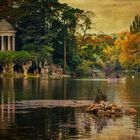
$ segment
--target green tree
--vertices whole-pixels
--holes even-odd
[[[79,9],[72,8],[65,4],[60,4],[57,0],[39,1],[35,1],[29,0],[31,1],[25,1],[21,4],[20,8],[22,12],[24,15],[22,16],[18,25],[18,33],[17,31],[19,46],[18,48],[20,48],[20,46],[24,46],[22,48],[27,50],[26,47],[31,50],[37,53],[41,54],[42,50],[46,45],[48,49],[44,49],[49,51],[52,47],[54,49],[53,54],[54,61],[55,63],[57,59],[58,64],[63,58],[66,66],[66,57],[70,56],[66,56],[67,50],[70,51],[73,45],[67,45],[72,43],[75,38],[74,35],[76,27],[76,22],[77,20],[76,13],[79,12]]]
[[[35,59],[34,55],[33,54],[26,51],[16,51],[18,52],[14,52],[15,57],[14,62],[16,64],[17,64],[21,65],[23,72],[23,74],[26,78],[27,76],[27,74],[29,69],[32,64],[32,61],[36,60]]]
[[[91,11],[89,11],[81,10],[77,15],[78,22],[77,26],[78,30],[82,36],[82,41],[87,34],[88,30],[92,29],[94,24],[93,19],[93,18],[95,15],[95,13]]]
[[[0,52],[0,63],[2,66],[3,70],[3,74],[6,75],[13,75],[14,71],[13,70],[14,65],[16,64],[20,64],[21,66],[27,64],[28,62],[33,60],[33,58],[31,54],[27,52],[23,51],[18,52],[6,51],[4,52]]]
[[[130,26],[130,30],[131,34],[136,34],[134,33],[140,32],[140,16],[138,15],[134,17],[136,18],[134,19],[132,25]]]

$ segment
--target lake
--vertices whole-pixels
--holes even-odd
[[[140,140],[140,75],[136,74],[134,79],[130,76],[126,76],[126,81],[118,82],[110,82],[103,80],[99,80],[95,81],[91,79],[77,79],[69,78],[58,80],[29,79],[9,79],[11,78],[0,79],[0,103],[1,101],[0,110],[0,140]],[[97,94],[98,89],[99,90],[106,94],[109,102],[113,102],[130,107],[130,106],[134,106],[138,111],[137,115],[129,116],[124,116],[120,118],[110,118],[94,119],[93,116],[85,112],[85,106],[81,106],[80,102],[85,104],[89,104],[93,102]]]

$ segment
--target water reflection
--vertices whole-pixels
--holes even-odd
[[[9,127],[10,125],[14,125],[15,123],[15,94],[13,86],[13,79],[2,79],[1,83],[0,84],[3,86],[0,89],[1,92],[0,97],[1,100],[0,101],[1,113],[0,111],[1,116],[0,121],[0,136],[4,139],[3,137],[6,135],[8,137],[7,133],[8,134],[9,134],[8,131],[10,129]]]
[[[40,109],[32,110],[30,113],[26,114],[16,114],[16,121],[17,133],[20,135],[27,136],[23,139],[32,139],[34,138],[44,140],[52,140],[54,139],[59,140],[68,138],[69,135],[76,135],[76,124],[72,124],[75,123],[74,110],[70,108],[64,109],[66,108],[55,108],[53,109]]]
[[[30,139],[39,140],[63,140],[67,139],[74,140],[109,140],[107,139],[114,140],[135,140],[140,139],[140,108],[139,104],[140,100],[140,95],[139,93],[140,89],[139,85],[140,79],[138,78],[133,79],[128,77],[126,83],[108,83],[104,81],[76,81],[72,79],[56,80],[51,80],[29,79],[31,80],[23,79],[0,79],[0,117],[0,139],[5,140],[9,139],[12,140],[32,140]],[[97,93],[97,89],[99,89],[108,96],[108,100],[122,104],[124,103],[128,105],[134,106],[137,108],[138,112],[137,116],[123,116],[125,117],[115,119],[111,118],[96,118],[86,113],[84,108],[47,108],[25,109],[21,109],[15,108],[16,101],[29,100],[40,100],[44,99],[47,100],[54,99],[61,100],[65,99],[69,100],[72,99],[76,99],[83,100],[81,99],[91,100],[95,98]]]

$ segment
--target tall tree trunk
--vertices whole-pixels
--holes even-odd
[[[23,73],[24,77],[27,77],[28,75],[27,76],[30,65],[31,67],[31,62],[29,62],[27,63],[22,65]]]
[[[66,42],[66,28],[64,28],[64,74],[66,71],[67,61],[67,57],[66,59],[67,55],[66,50],[67,52],[66,47],[67,47]]]
[[[14,69],[13,71],[14,64],[5,64],[3,67],[3,74],[6,76],[13,75],[14,73]]]
[[[8,0],[8,6],[9,8],[12,7],[12,1],[10,0]]]

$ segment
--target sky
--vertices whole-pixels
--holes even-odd
[[[95,16],[93,20],[95,24],[95,29],[94,29],[90,32],[94,32],[98,33],[100,32],[109,33],[117,33],[123,31],[129,30],[129,28],[131,24],[133,21],[134,17],[138,14],[140,15],[140,0],[59,0],[59,2],[64,3],[66,3],[71,6],[74,7],[81,8],[79,9],[91,10],[95,12]]]

